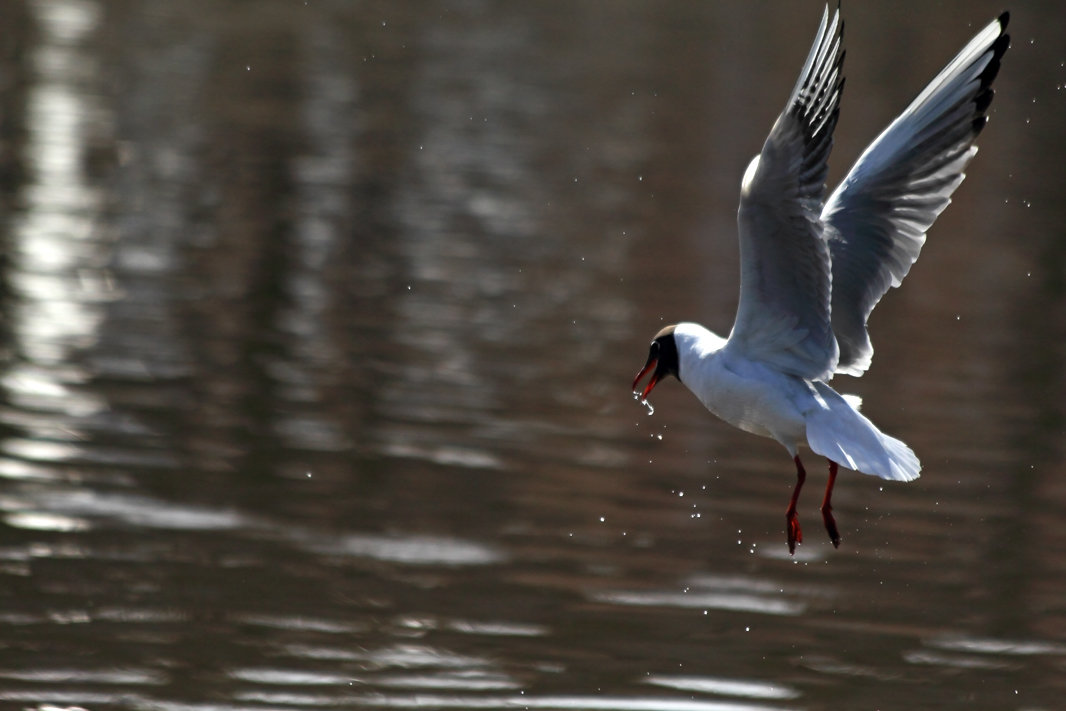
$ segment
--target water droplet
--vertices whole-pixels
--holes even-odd
[[[635,400],[639,401],[641,405],[647,407],[649,416],[654,415],[654,408],[651,404],[647,399],[642,398],[640,393],[634,392],[633,394]]]

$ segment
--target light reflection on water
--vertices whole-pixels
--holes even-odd
[[[821,6],[651,4],[517,5],[262,2],[254,14],[217,2],[121,4],[54,0],[9,4],[0,31],[0,247],[0,523],[0,700],[27,708],[235,709],[432,708],[747,711],[831,708],[1055,708],[1063,688],[1064,614],[1063,319],[1060,174],[1060,49],[1047,33],[1064,19],[1058,5],[1033,3],[1015,13],[1021,38],[1007,58],[981,153],[905,287],[875,313],[875,371],[844,389],[860,392],[879,421],[913,445],[927,464],[922,480],[905,488],[842,476],[834,501],[846,541],[839,551],[813,535],[793,559],[784,545],[781,513],[791,484],[789,461],[770,445],[719,426],[675,385],[658,388],[655,414],[630,403],[626,390],[652,333],[674,315],[725,327],[735,305],[735,184],[786,91]],[[849,96],[837,151],[851,156],[906,96],[966,37],[957,7],[900,15],[891,4],[849,8]],[[975,24],[1001,8],[966,5]]]
[[[617,605],[628,606],[676,607],[742,611],[775,615],[799,615],[807,608],[803,603],[767,596],[752,595],[739,592],[723,593],[687,589],[679,592],[647,591],[619,591],[598,593],[596,599]]]
[[[518,708],[543,709],[564,711],[572,709],[585,709],[589,711],[769,711],[783,708],[737,702],[698,701],[657,697],[645,698],[589,696],[565,697],[533,697],[521,696],[496,699],[466,698],[450,699],[435,697],[422,696],[391,699],[385,704],[377,704],[373,698],[360,699],[358,703],[364,703],[369,706],[380,705],[388,707],[471,708],[505,709]]]
[[[784,685],[756,682],[744,680],[736,680],[701,677],[673,677],[656,675],[648,678],[647,683],[658,686],[683,690],[760,699],[791,699],[800,696],[799,692]]]

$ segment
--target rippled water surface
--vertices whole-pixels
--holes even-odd
[[[750,711],[805,709],[1059,709],[1066,690],[1066,243],[1063,171],[1066,115],[1066,12],[1058,3],[1020,3],[981,152],[909,278],[872,317],[877,356],[866,378],[835,383],[866,398],[865,412],[922,456],[923,478],[908,486],[842,474],[833,500],[845,543],[834,551],[816,513],[824,469],[810,459],[811,483],[801,506],[808,537],[793,560],[786,552],[783,515],[794,471],[779,445],[727,428],[673,381],[655,389],[652,414],[628,393],[651,336],[665,323],[690,318],[727,332],[737,302],[735,211],[740,176],[790,90],[822,10],[818,3],[166,2],[9,1],[0,15],[0,708],[187,711],[332,708]],[[1000,5],[983,0],[898,9],[893,3],[847,3],[848,79],[831,180]]]

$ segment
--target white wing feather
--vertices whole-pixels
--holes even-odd
[[[745,173],[738,216],[741,268],[741,289],[737,316],[729,346],[752,359],[772,365],[782,371],[813,380],[828,377],[836,367],[838,352],[830,321],[830,254],[819,216],[825,191],[826,163],[832,144],[843,81],[841,70],[843,56],[839,10],[830,21],[827,8],[804,66],[784,110],[775,123],[759,155],[752,162]]]
[[[889,288],[899,286],[920,253],[929,227],[950,202],[950,197],[965,177],[964,170],[977,151],[974,142],[986,122],[992,96],[991,83],[998,71],[1001,57],[1009,45],[1009,36],[1004,33],[1009,18],[1006,12],[979,32],[914,100],[904,112],[865,150],[844,180],[830,196],[822,213],[832,259],[832,326],[841,349],[836,371],[859,376],[868,368],[874,351],[865,326],[870,313]]]

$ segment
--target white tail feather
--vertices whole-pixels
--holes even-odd
[[[853,470],[894,481],[909,481],[918,478],[921,467],[919,460],[910,448],[901,441],[882,433],[873,423],[854,408],[850,402],[823,382],[812,383],[818,396],[818,406],[805,415],[808,444],[813,451]]]

